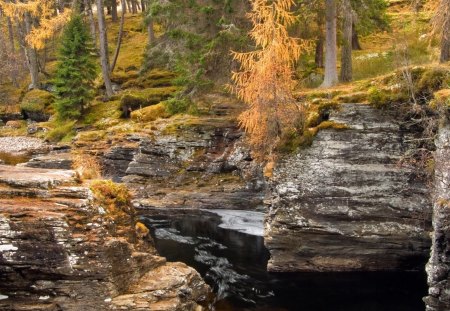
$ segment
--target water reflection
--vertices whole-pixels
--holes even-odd
[[[265,272],[269,254],[264,245],[263,237],[251,235],[220,227],[221,217],[207,212],[190,214],[183,213],[167,216],[148,216],[142,219],[151,229],[157,250],[170,261],[181,261],[197,269],[217,294],[216,310],[262,310],[266,311],[283,310],[326,311],[421,311],[425,308],[420,298],[426,294],[425,272],[397,273],[289,273],[275,274]]]

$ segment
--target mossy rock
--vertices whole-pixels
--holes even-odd
[[[404,90],[401,89],[397,90],[392,90],[384,88],[372,87],[368,91],[367,96],[368,102],[372,105],[379,109],[384,108],[389,108],[393,104],[399,104],[407,102],[410,100],[409,94]]]
[[[447,68],[439,67],[433,67],[435,68],[430,68],[424,71],[420,77],[417,83],[418,94],[419,92],[423,96],[430,96],[434,92],[443,88],[448,88],[450,81],[450,73]]]
[[[55,143],[63,140],[68,141],[74,136],[75,132],[74,127],[75,121],[67,123],[64,124],[58,125],[56,127],[49,131],[45,138],[47,141]]]
[[[135,110],[144,108],[153,105],[155,105],[171,97],[178,89],[177,87],[164,87],[160,88],[151,88],[143,90],[130,90],[122,96],[120,102],[120,106],[123,113],[123,117],[129,117],[131,112]]]
[[[106,134],[106,132],[102,130],[98,130],[96,131],[87,131],[81,132],[76,136],[76,140],[78,141],[85,142],[95,142],[100,140],[104,138]]]
[[[129,80],[121,86],[126,89],[135,87],[142,88],[148,88],[163,87],[172,86],[175,78],[176,78],[176,74],[170,71],[154,69],[145,73],[140,76]]]
[[[429,102],[428,105],[429,107],[440,114],[445,115],[448,117],[450,116],[450,89],[445,89],[434,93],[434,99]]]
[[[139,72],[137,71],[130,71],[126,72],[122,71],[116,71],[118,72],[114,72],[111,76],[111,81],[118,84],[122,84],[121,85],[131,80],[134,80],[138,78],[139,76]]]
[[[170,117],[170,115],[167,111],[165,106],[164,103],[160,103],[155,105],[143,108],[132,112],[131,115],[131,119],[142,122],[148,122],[153,121],[159,118],[165,118]]]
[[[344,103],[362,103],[366,101],[367,99],[367,92],[353,92],[355,93],[345,94],[339,95],[335,97],[335,99],[337,102]]]
[[[20,109],[25,119],[30,119],[34,121],[41,122],[48,121],[52,113],[51,105],[54,100],[54,96],[49,92],[43,90],[35,89],[25,94],[20,105]]]

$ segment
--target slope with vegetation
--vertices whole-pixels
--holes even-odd
[[[291,1],[176,0],[122,1],[118,11],[118,1],[79,1],[73,6],[64,1],[38,0],[26,3],[1,0],[0,35],[9,34],[8,41],[0,37],[0,100],[0,117],[7,125],[0,127],[0,136],[29,135],[71,147],[78,168],[103,168],[103,175],[125,182],[134,190],[141,207],[254,207],[261,204],[264,182],[280,182],[268,222],[274,221],[273,232],[268,231],[267,243],[275,253],[288,244],[284,238],[296,235],[297,228],[312,228],[311,246],[319,248],[315,233],[325,230],[351,253],[353,241],[365,240],[374,227],[381,238],[385,234],[396,235],[389,241],[400,245],[388,260],[377,262],[376,268],[402,267],[404,258],[422,259],[427,245],[427,208],[420,209],[415,203],[427,206],[425,185],[434,172],[434,137],[446,119],[450,103],[449,38],[448,1],[361,0]],[[296,201],[303,190],[295,188],[303,182],[325,192],[330,189],[353,198],[353,178],[364,180],[368,184],[359,199],[367,198],[367,210],[353,211],[342,202],[338,210],[324,208],[315,200],[303,216]],[[403,204],[386,203],[389,213],[379,207],[371,187],[377,182],[393,184],[395,200],[403,200],[402,193],[414,188],[413,214]],[[334,265],[335,269],[364,270],[387,249],[369,236],[368,246],[377,245],[375,259],[363,249],[357,263],[345,257]],[[331,154],[334,162],[343,164],[339,156],[347,156],[347,190],[331,183],[329,188],[323,186],[320,173],[331,171],[339,181],[339,164],[331,170],[325,157]],[[326,270],[333,258],[303,250],[303,260],[311,265],[310,270]],[[318,171],[317,180],[299,180],[285,172],[294,166],[301,170]],[[356,172],[355,167],[361,162],[385,172],[385,180],[362,169]],[[375,224],[370,211],[387,215],[393,221],[384,226]],[[274,270],[284,271],[295,267],[274,258]],[[416,232],[410,251],[403,248],[411,230]],[[388,155],[383,156],[383,142],[392,138],[396,141],[388,145]],[[88,47],[88,31],[94,40],[94,51]],[[88,172],[84,178],[100,177],[99,172]],[[333,152],[319,152],[321,143]],[[374,148],[357,152],[365,143]],[[74,62],[82,51],[83,64]],[[359,141],[356,147],[344,139]],[[331,144],[332,139],[342,139],[341,143]],[[417,174],[418,180],[404,179]],[[276,205],[290,201],[292,206]],[[355,222],[354,227],[348,227],[347,222]],[[283,201],[285,193],[293,195]],[[344,249],[334,248],[336,255]]]

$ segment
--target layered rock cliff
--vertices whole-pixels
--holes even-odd
[[[450,127],[448,124],[441,128],[436,139],[435,166],[435,183],[433,211],[433,225],[431,255],[426,268],[428,276],[429,294],[425,299],[427,311],[439,311],[450,310]]]
[[[198,120],[185,120],[177,124],[155,126],[154,135],[132,135],[126,138],[126,142],[117,143],[103,153],[103,161],[106,175],[122,181],[135,191],[139,206],[149,207],[223,208],[234,209],[253,209],[262,203],[264,182],[260,168],[252,159],[249,151],[242,142],[242,133],[232,122],[219,119],[211,119],[210,121]]]
[[[0,166],[0,310],[184,310],[207,310],[211,291],[196,271],[180,263],[167,263],[146,240],[135,236],[132,217],[119,217],[93,199],[91,190],[77,184],[75,173],[69,170],[54,170],[22,167]]]
[[[272,271],[340,271],[412,269],[422,266],[428,257],[430,242],[429,236],[431,207],[425,182],[416,176],[414,167],[399,164],[402,157],[410,147],[410,141],[414,140],[414,133],[403,129],[390,112],[359,104],[343,104],[338,111],[331,112],[330,120],[347,125],[345,129],[336,130],[332,128],[322,130],[317,134],[311,147],[299,151],[295,154],[284,157],[276,167],[270,186],[269,209],[265,231],[265,242],[272,255],[267,268]]]

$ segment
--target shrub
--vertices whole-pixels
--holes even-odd
[[[85,179],[93,179],[101,177],[101,166],[99,162],[95,156],[90,155],[86,154],[78,153],[73,156],[73,162],[72,167],[77,173],[80,179],[84,180]]]
[[[172,98],[164,102],[167,111],[170,115],[174,115],[180,113],[198,114],[198,108],[189,98],[183,97],[179,98]]]
[[[136,236],[141,239],[147,236],[149,236],[148,235],[150,231],[147,227],[146,225],[141,222],[137,222],[135,226]]]
[[[108,213],[114,216],[119,216],[124,214],[133,215],[133,210],[131,206],[131,195],[128,189],[125,185],[112,182],[111,180],[96,180],[91,183],[90,187],[92,191],[97,202],[107,209]]]

